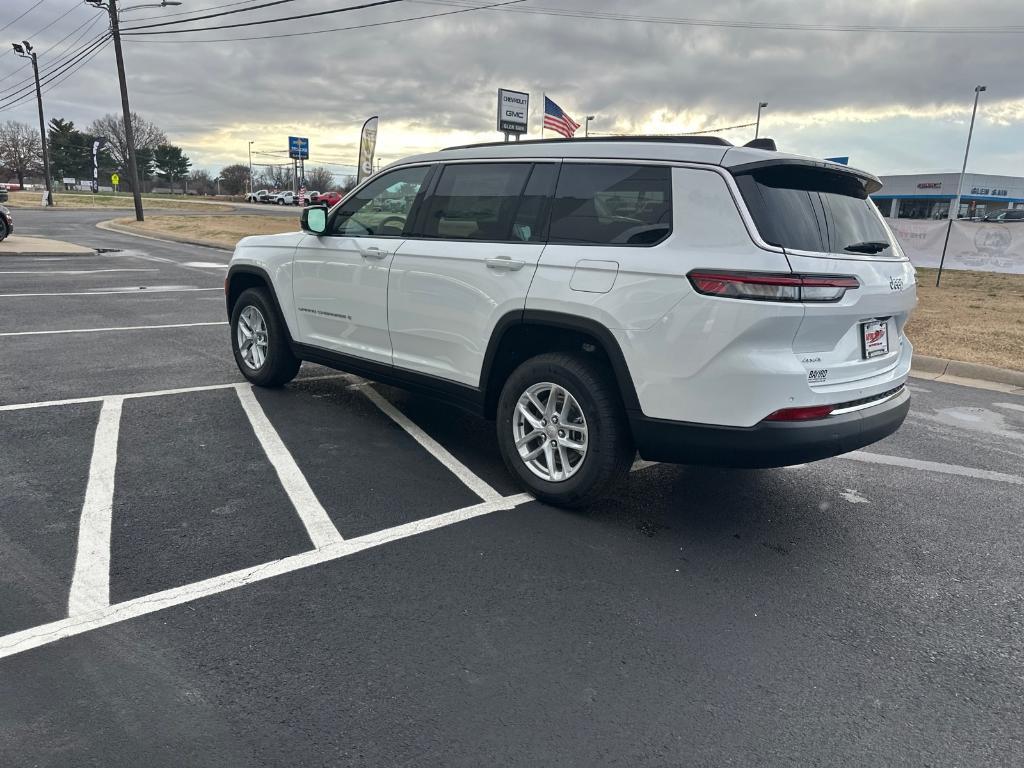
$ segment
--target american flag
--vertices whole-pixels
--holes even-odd
[[[575,132],[581,126],[570,117],[553,101],[545,95],[544,99],[545,105],[543,127],[553,130],[567,138],[572,138]]]

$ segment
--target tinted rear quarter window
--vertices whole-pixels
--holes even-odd
[[[550,243],[641,246],[658,244],[672,232],[671,168],[665,166],[643,165],[563,163],[553,201],[549,237]]]
[[[421,236],[432,238],[501,241],[512,239],[513,221],[532,168],[531,163],[481,163],[477,164],[454,164],[445,166],[432,193],[426,201]]]
[[[797,250],[842,253],[851,245],[870,242],[889,243],[889,238],[877,210],[867,196],[872,191],[866,182],[853,175],[804,166],[781,164],[738,174],[736,180],[748,208],[763,239],[771,244]],[[883,255],[894,255],[892,249],[887,249]]]

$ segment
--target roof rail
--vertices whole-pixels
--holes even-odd
[[[675,136],[653,135],[637,135],[635,136],[599,136],[581,137],[570,139],[533,139],[520,142],[486,142],[446,147],[442,151],[488,147],[532,145],[539,144],[553,144],[563,142],[577,143],[582,142],[605,143],[636,142],[693,144],[723,146],[734,146],[731,142],[717,136],[697,135],[681,135]]]

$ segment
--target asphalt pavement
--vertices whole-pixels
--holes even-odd
[[[232,361],[223,302],[225,251],[139,239],[94,227],[120,211],[15,211],[17,230],[101,249],[95,256],[0,258],[0,766],[603,766],[844,765],[1013,766],[1024,752],[1024,396],[913,379],[911,416],[898,434],[855,454],[788,469],[740,471],[638,464],[623,488],[586,513],[552,509],[520,493],[501,465],[492,424],[432,401],[306,364],[293,384],[275,392],[249,388]]]

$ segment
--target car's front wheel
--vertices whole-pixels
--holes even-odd
[[[281,386],[294,378],[302,362],[292,354],[283,323],[265,288],[249,288],[242,293],[233,308],[230,321],[232,347],[237,366],[247,379],[258,386],[269,387]]]
[[[588,356],[546,352],[521,364],[506,381],[499,399],[497,418],[498,443],[507,468],[537,498],[559,506],[584,507],[593,503],[625,477],[634,456],[634,448],[615,384],[607,368]]]

